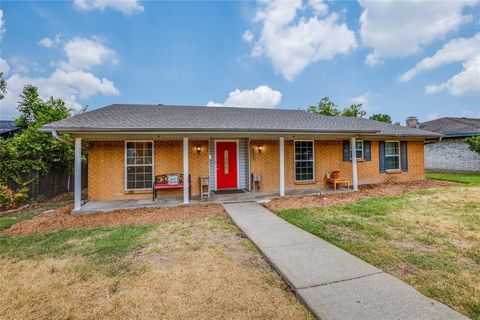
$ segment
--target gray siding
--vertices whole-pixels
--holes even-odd
[[[447,140],[445,141],[425,145],[425,166],[427,171],[461,171],[480,172],[480,154],[474,152],[469,149],[467,144],[463,142],[451,142]]]
[[[239,173],[238,171],[239,179],[239,189],[248,189],[249,185],[249,138],[240,138],[238,147],[239,151]],[[210,174],[209,178],[210,182],[210,189],[215,191],[215,171],[216,167],[215,160],[215,139],[210,139],[209,143],[210,165]]]

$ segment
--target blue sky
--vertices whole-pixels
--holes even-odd
[[[422,121],[444,116],[480,117],[480,3],[476,1],[412,1],[392,2],[299,0],[275,2],[172,2],[125,0],[75,0],[71,1],[1,1],[0,70],[5,71],[8,87],[7,97],[0,103],[0,119],[16,117],[16,102],[24,84],[31,83],[37,85],[43,97],[62,97],[74,109],[87,104],[90,110],[114,103],[149,103],[288,108],[304,108],[327,96],[342,107],[362,101],[369,113],[387,113],[403,123],[406,116],[415,115]]]

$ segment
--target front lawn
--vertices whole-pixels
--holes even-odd
[[[282,210],[278,212],[279,216],[296,225],[346,250],[368,262],[416,287],[419,291],[448,305],[460,312],[474,319],[480,319],[480,186],[456,186],[414,191],[401,195],[370,198],[347,204],[324,207]]]
[[[263,258],[252,243],[245,238],[227,216],[204,216],[186,220],[166,222],[154,225],[67,229],[48,233],[0,237],[0,312],[2,319],[208,319],[214,318],[311,319],[311,315],[295,297],[284,282]]]
[[[480,174],[478,173],[426,173],[426,177],[429,179],[442,180],[448,181],[459,182],[468,184],[478,186],[480,185]]]

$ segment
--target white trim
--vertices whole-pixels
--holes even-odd
[[[399,140],[386,140],[385,143],[385,155],[384,153],[385,171],[388,172],[392,172],[401,171],[402,165],[401,160],[402,162],[401,151],[401,144]],[[387,157],[386,150],[386,143],[397,143],[398,145],[398,156],[397,154],[399,161],[398,160],[399,167],[397,168],[391,169],[387,169],[386,166],[386,161],[385,161]],[[392,157],[394,156],[390,156],[388,157]]]
[[[188,205],[189,201],[189,181],[190,183],[189,176],[189,141],[188,137],[183,137],[183,203]]]
[[[74,164],[74,210],[80,210],[81,208],[81,193],[82,189],[81,182],[81,163],[82,143],[82,139],[80,138],[75,138],[75,148],[74,155],[75,153]]]
[[[284,197],[285,195],[285,190],[284,163],[284,157],[285,141],[284,137],[280,137],[279,139],[280,159],[280,174],[280,188],[279,193],[280,197]]]
[[[124,143],[124,190],[127,191],[141,191],[150,190],[153,188],[132,189],[128,189],[127,182],[127,168],[129,166],[133,167],[134,166],[146,166],[144,165],[129,165],[127,166],[127,143],[130,142],[151,142],[152,144],[152,165],[151,163],[152,169],[152,184],[155,174],[154,172],[155,168],[155,145],[154,140],[125,140]]]
[[[316,171],[315,152],[315,140],[304,140],[301,139],[297,140],[293,140],[293,166],[294,182],[312,182],[316,181]],[[311,180],[297,180],[296,177],[296,167],[295,165],[297,160],[295,158],[295,142],[298,142],[296,141],[300,142],[304,142],[304,141],[308,142],[312,142],[313,166],[313,179]],[[306,160],[301,160],[304,161]]]
[[[353,137],[350,142],[350,147],[352,151],[351,153],[352,165],[353,186],[353,190],[356,191],[358,191],[358,181],[357,166],[356,147],[356,139],[357,138]],[[363,147],[363,142],[362,145]]]
[[[248,164],[248,173],[247,177],[248,181],[248,190],[252,191],[251,180],[251,145],[251,141],[250,137],[248,137],[247,144],[247,150],[246,150],[248,158],[247,162]]]
[[[217,142],[234,142],[236,143],[237,161],[237,185],[235,189],[239,189],[240,182],[240,178],[239,174],[240,172],[239,164],[240,166],[239,153],[239,139],[214,139],[214,174],[215,180],[214,178],[215,183],[214,184],[215,190],[218,190],[217,185],[217,151],[216,153],[217,147]]]

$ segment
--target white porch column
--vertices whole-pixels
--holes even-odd
[[[183,203],[188,205],[189,201],[189,149],[189,141],[188,137],[184,137],[183,140],[183,173],[184,177],[183,184],[184,182],[183,195]]]
[[[356,147],[356,140],[354,136],[352,139],[351,137],[351,147],[352,153],[351,157],[352,163],[353,185],[353,189],[354,191],[358,191],[358,183],[357,166]]]
[[[74,210],[80,210],[81,208],[81,194],[82,190],[81,182],[82,178],[81,171],[81,159],[82,139],[80,138],[75,138],[75,147],[74,170]]]
[[[280,189],[279,194],[281,197],[285,196],[285,188],[284,169],[284,137],[280,137],[279,139],[280,153]]]

